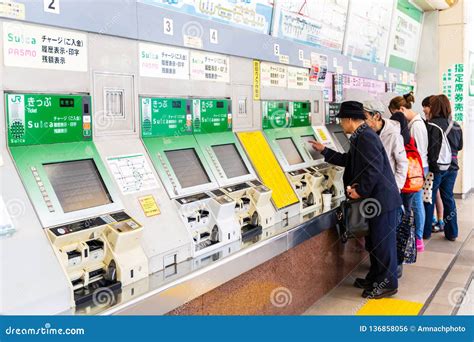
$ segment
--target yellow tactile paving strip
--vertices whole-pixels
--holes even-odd
[[[272,198],[276,207],[280,209],[298,202],[298,198],[281,168],[265,138],[261,131],[255,131],[253,132],[241,132],[237,134],[245,150],[260,178],[265,185],[272,190]]]
[[[398,299],[386,298],[381,299],[372,299],[368,300],[366,304],[360,308],[356,315],[398,315],[403,316],[418,315],[424,304],[421,303]]]

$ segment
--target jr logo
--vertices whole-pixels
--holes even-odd
[[[18,95],[14,95],[16,96],[10,96],[10,102],[13,103],[21,103],[22,101],[22,96]]]

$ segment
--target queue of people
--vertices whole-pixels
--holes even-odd
[[[424,240],[428,240],[432,233],[444,232],[447,241],[455,241],[458,235],[457,212],[454,197],[454,186],[459,168],[457,158],[463,144],[461,127],[452,118],[450,101],[445,95],[433,95],[426,98],[422,102],[424,117],[413,110],[414,97],[412,93],[393,98],[388,105],[390,117],[385,113],[384,106],[380,101],[367,101],[363,103],[348,101],[342,103],[337,117],[345,133],[350,135],[350,149],[348,153],[340,153],[330,149],[316,141],[312,142],[313,148],[323,154],[326,162],[345,167],[344,180],[348,199],[370,199],[378,203],[379,210],[375,216],[369,218],[369,232],[366,238],[366,246],[370,259],[370,269],[365,278],[356,278],[354,286],[363,289],[362,296],[377,299],[394,295],[398,288],[398,280],[403,274],[403,264],[416,262],[416,254],[424,251]]]

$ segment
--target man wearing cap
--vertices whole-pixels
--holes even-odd
[[[350,149],[348,153],[339,153],[327,147],[316,141],[312,142],[313,147],[324,155],[326,161],[332,164],[345,167],[343,180],[347,190],[347,196],[352,199],[367,199],[365,204],[376,208],[376,212],[369,218],[370,233],[366,238],[366,248],[370,255],[370,269],[365,278],[357,278],[353,286],[364,289],[362,296],[378,299],[394,295],[398,289],[397,269],[396,233],[398,209],[402,204],[397,185],[385,150],[379,137],[365,122],[366,118],[362,103],[354,101],[346,101],[341,104],[340,110],[337,116],[345,133],[350,135]]]

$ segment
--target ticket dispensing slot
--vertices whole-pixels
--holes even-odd
[[[242,240],[245,241],[251,240],[262,233],[262,228],[270,226],[272,224],[274,215],[272,210],[268,210],[269,208],[268,204],[271,204],[271,191],[262,185],[258,186],[249,182],[247,183],[242,183],[222,188],[228,195],[230,197],[234,199],[236,203],[235,208],[235,214],[239,222],[241,228]]]
[[[237,225],[233,216],[235,204],[234,200],[224,194],[202,192],[196,194],[178,198],[175,201],[181,218],[192,237],[194,244],[194,254],[197,255],[208,252],[212,248],[217,248],[226,243],[240,239],[240,234]],[[199,186],[210,182],[210,178],[196,152],[195,148],[187,148],[185,149],[173,150],[165,151],[165,155],[181,188],[189,188]]]
[[[214,215],[221,216],[232,215],[235,202],[224,194],[215,194],[201,193],[194,195],[188,196],[176,199],[177,206],[184,223],[190,232],[194,243],[196,255],[206,252],[211,249],[210,247],[215,245],[220,246],[224,243],[234,240],[236,232],[220,226],[217,219]]]
[[[123,212],[119,212],[47,229],[48,236],[59,259],[71,283],[75,304],[79,305],[89,302],[102,291],[113,292],[119,292],[122,287],[148,276],[147,260],[141,249],[140,242],[143,227]]]
[[[271,190],[254,180],[257,184],[250,182],[245,182],[224,186],[221,190],[223,191],[236,202],[235,209],[235,215],[241,227],[242,239],[245,241],[252,239],[256,236],[261,234],[262,229],[274,224],[274,210],[271,201]],[[248,168],[237,149],[235,143],[228,143],[230,144],[216,145],[212,146],[208,152],[210,157],[214,162],[214,167],[218,172],[222,172],[227,180],[238,179],[243,177],[248,179],[251,174]]]

